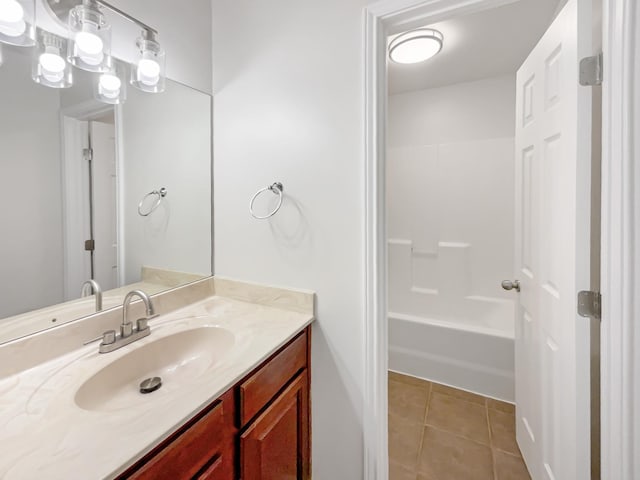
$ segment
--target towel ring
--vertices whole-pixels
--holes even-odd
[[[260,190],[253,196],[250,202],[249,209],[251,215],[256,219],[262,220],[263,219],[267,219],[273,216],[278,212],[282,205],[283,199],[283,186],[281,182],[276,182],[271,185]],[[275,194],[279,196],[278,203],[274,210],[268,214],[263,216],[259,216],[254,213],[253,209],[254,203],[257,197],[262,193],[267,191],[270,191]]]
[[[145,195],[138,205],[138,211],[139,215],[144,217],[148,216],[157,209],[162,202],[163,199],[168,193],[166,188],[162,187],[160,190],[156,190],[152,191]],[[157,195],[157,198],[155,202],[151,207],[148,212],[144,213],[142,209],[144,203],[148,197],[153,195]]]

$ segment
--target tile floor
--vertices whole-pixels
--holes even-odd
[[[389,436],[390,480],[531,480],[515,440],[515,414],[513,405],[423,380],[390,372],[389,377]]]

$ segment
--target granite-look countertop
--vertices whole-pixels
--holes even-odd
[[[21,480],[45,478],[49,480],[92,479],[114,478],[143,456],[212,401],[216,399],[313,321],[314,293],[271,288],[215,278],[215,295],[161,316],[149,323],[152,331],[149,336],[111,353],[99,355],[96,343],[74,350],[28,369],[0,379],[0,478]],[[114,404],[98,411],[83,410],[75,403],[75,395],[80,386],[97,372],[135,349],[177,332],[203,326],[224,328],[234,335],[233,345],[217,362],[208,374],[181,381],[182,388],[162,388],[127,407]]]

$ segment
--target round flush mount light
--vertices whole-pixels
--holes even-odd
[[[403,33],[397,36],[389,43],[389,57],[393,62],[401,64],[410,64],[422,62],[427,60],[439,53],[443,45],[443,34],[435,29],[422,28]]]

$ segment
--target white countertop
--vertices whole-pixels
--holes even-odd
[[[0,478],[26,480],[32,478],[52,480],[97,479],[116,477],[206,406],[226,391],[313,321],[313,306],[305,312],[303,308],[288,309],[260,304],[259,293],[252,303],[231,298],[240,283],[231,281],[222,288],[216,287],[216,295],[162,316],[150,323],[151,335],[111,353],[99,355],[95,343],[0,380]],[[214,373],[190,382],[183,392],[162,388],[148,397],[148,402],[106,412],[86,411],[77,406],[74,400],[76,391],[89,378],[102,368],[137,348],[181,330],[201,325],[224,327],[235,335],[234,345],[215,367]],[[268,304],[277,305],[289,294],[272,296]]]

